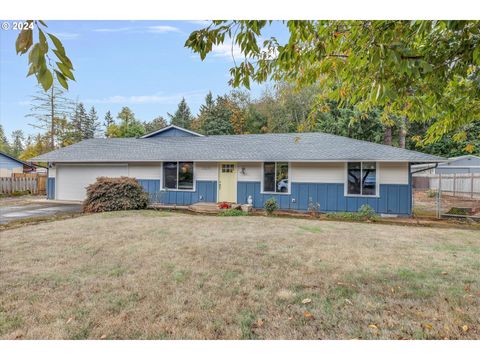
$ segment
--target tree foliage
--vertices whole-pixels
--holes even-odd
[[[46,132],[49,138],[49,145],[52,150],[55,148],[58,140],[59,130],[61,119],[68,117],[73,109],[73,102],[65,96],[65,93],[55,81],[47,92],[40,88],[31,98],[30,113],[25,116],[33,118],[37,121],[29,125]]]
[[[29,136],[26,141],[25,149],[19,157],[22,160],[29,160],[29,159],[45,153],[51,150],[49,142],[49,138],[48,135],[38,134],[34,136]]]
[[[84,132],[84,137],[85,139],[94,138],[95,136],[98,132],[100,125],[99,121],[98,120],[98,115],[94,106],[92,106],[89,111],[88,115],[87,116]]]
[[[212,101],[211,97],[207,94],[205,107],[202,110],[199,115],[198,121],[199,127],[199,131],[207,135],[229,135],[234,134],[234,129],[232,119],[231,103],[227,95],[223,97],[218,96],[215,101]]]
[[[0,151],[5,153],[10,154],[11,150],[10,145],[7,138],[3,128],[2,124],[0,124]]]
[[[161,129],[167,126],[167,122],[166,119],[162,116],[158,116],[149,122],[145,122],[143,123],[145,130],[146,133],[150,133]]]
[[[104,124],[105,131],[104,133],[105,137],[110,137],[108,131],[109,127],[115,124],[115,121],[110,111],[107,111],[104,117],[104,121],[103,126]]]
[[[110,132],[111,137],[137,137],[141,136],[145,134],[145,129],[143,125],[140,121],[135,118],[135,114],[127,107],[123,107],[117,116],[120,121],[120,125],[114,125]]]
[[[39,84],[41,85],[44,91],[48,91],[53,84],[55,75],[58,82],[64,89],[68,90],[68,81],[75,80],[73,73],[74,69],[72,63],[68,57],[61,41],[54,35],[46,31],[47,27],[46,23],[41,20],[27,20],[26,24],[18,35],[15,46],[17,54],[22,55],[28,53],[28,58],[29,68],[27,76],[35,75]],[[52,64],[53,54],[56,58],[55,65]],[[37,42],[34,43],[34,35],[38,35]]]
[[[178,105],[177,109],[173,115],[171,114],[167,114],[170,118],[170,123],[186,129],[190,129],[192,123],[193,117],[186,101],[184,97],[182,99]]]
[[[230,84],[236,87],[242,85],[249,88],[251,82],[284,81],[302,87],[319,84],[322,90],[317,100],[320,105],[332,100],[344,107],[355,106],[360,112],[369,112],[376,108],[382,108],[382,123],[388,123],[393,116],[414,121],[422,121],[430,124],[422,141],[426,144],[439,140],[446,133],[463,131],[463,127],[480,117],[480,26],[478,21],[290,21],[284,22],[289,32],[288,41],[281,43],[276,37],[264,38],[266,27],[272,22],[264,21],[213,21],[205,28],[192,32],[185,44],[204,59],[211,52],[214,45],[222,44],[230,37],[234,45],[239,47],[245,58],[232,67]]]
[[[10,154],[15,157],[18,158],[24,150],[24,144],[25,138],[24,134],[22,130],[14,130],[11,135],[12,141],[11,147]]]

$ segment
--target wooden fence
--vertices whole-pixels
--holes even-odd
[[[444,194],[450,195],[456,197],[480,198],[480,174],[468,173],[470,174],[432,174],[423,176],[413,176],[413,185],[414,189],[423,190],[432,189],[430,190],[440,191]]]
[[[12,174],[12,177],[0,177],[0,194],[8,195],[17,192],[24,192],[28,191],[32,194],[46,194],[46,184],[47,178],[46,174]]]

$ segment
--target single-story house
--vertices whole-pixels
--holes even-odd
[[[405,215],[411,214],[412,206],[411,164],[442,162],[443,158],[422,153],[324,133],[302,133],[205,136],[173,125],[139,138],[124,138],[90,139],[37,157],[31,160],[49,163],[48,184],[48,198],[63,200],[83,200],[86,195],[85,187],[100,176],[118,177],[127,176],[136,178],[154,200],[167,204],[187,205],[199,202],[233,202],[245,204],[250,200],[255,208],[261,208],[267,199],[275,197],[281,209],[307,211],[312,204],[319,204],[320,210],[333,212],[356,211],[364,204],[369,204],[377,213]]]
[[[0,152],[0,177],[9,177],[13,175],[11,174],[18,173],[30,173],[34,172],[38,169],[35,165],[25,162],[7,154],[3,152]]]

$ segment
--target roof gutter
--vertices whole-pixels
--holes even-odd
[[[409,173],[414,174],[416,173],[425,171],[437,168],[438,167],[438,163],[435,163],[433,166],[417,170],[411,172]]]

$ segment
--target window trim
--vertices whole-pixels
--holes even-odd
[[[380,198],[379,170],[380,172],[379,162],[375,161],[352,160],[345,162],[344,171],[344,197],[354,197],[375,198]],[[362,175],[363,169],[363,163],[371,162],[375,163],[375,176],[376,174],[375,181],[376,181],[375,188],[375,195],[352,194],[348,194],[348,164],[353,162],[358,162],[362,165],[360,171]],[[362,183],[359,190],[362,192]]]
[[[161,190],[164,191],[168,191],[187,192],[195,192],[196,190],[196,162],[190,161],[163,161],[161,165]],[[192,189],[178,189],[179,169],[179,163],[181,162],[189,162],[193,163],[193,185]],[[177,188],[175,189],[167,188],[165,187],[164,168],[164,164],[169,162],[173,162],[177,164]]]
[[[263,161],[262,164],[261,169],[262,167],[261,174],[261,187],[260,192],[261,194],[282,195],[291,195],[291,164],[289,161]],[[276,192],[264,191],[264,164],[266,163],[270,163],[273,162],[275,165],[275,177],[276,175],[277,167],[277,163],[287,163],[288,165],[288,191],[286,192]]]

